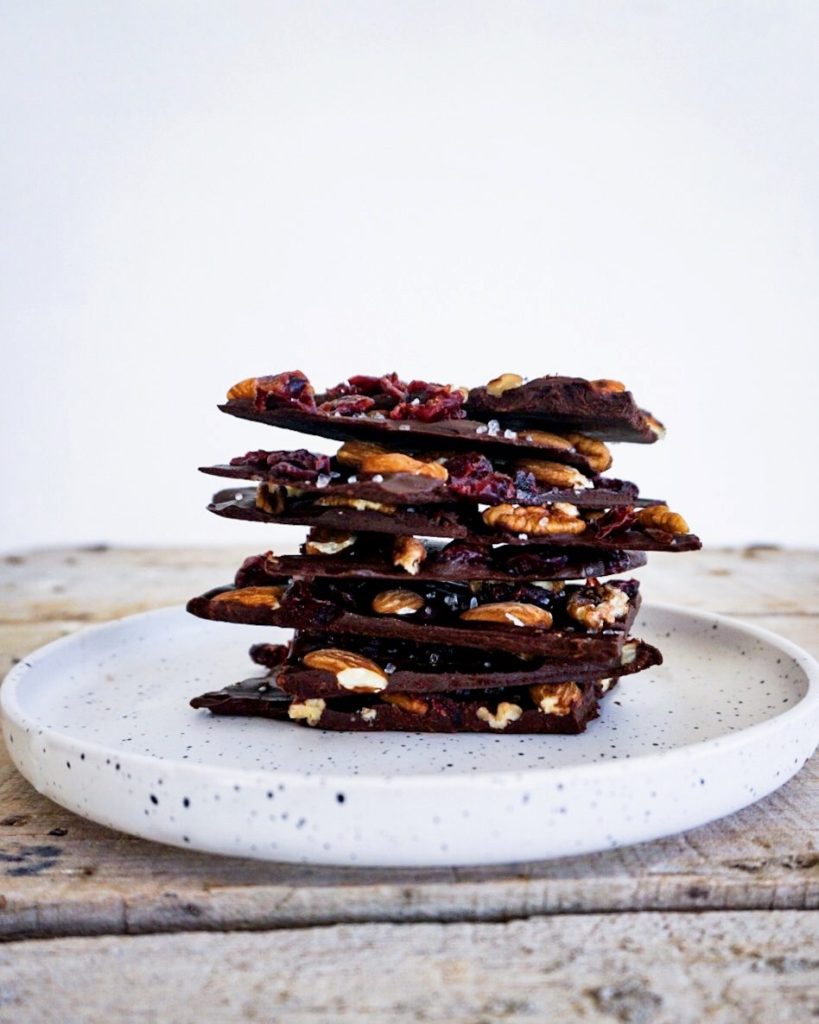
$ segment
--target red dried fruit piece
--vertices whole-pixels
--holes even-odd
[[[250,466],[256,469],[268,470],[270,478],[288,481],[315,481],[320,474],[330,474],[331,464],[328,456],[303,449],[290,451],[270,451],[260,450],[249,452],[243,456],[231,459],[231,466]]]
[[[237,587],[260,585],[270,585],[271,577],[266,568],[267,558],[272,555],[272,551],[266,553],[247,557],[237,571],[234,582]]]
[[[461,540],[454,540],[432,556],[429,564],[439,565],[464,566],[485,566],[490,564],[491,558],[491,546],[478,544],[474,542]]]
[[[263,410],[284,404],[292,405],[310,412],[316,411],[315,392],[308,378],[300,371],[288,371],[272,376],[257,378],[255,404],[257,409]]]
[[[376,403],[371,397],[351,394],[326,401],[320,404],[317,411],[327,414],[348,417],[362,414],[372,408]]]
[[[596,538],[601,539],[607,537],[611,534],[626,529],[633,524],[636,519],[636,510],[630,506],[624,506],[609,509],[599,518],[595,520],[594,525]]]
[[[499,503],[515,499],[515,484],[510,476],[495,471],[490,461],[485,456],[473,453],[454,456],[446,461],[445,466],[449,474],[448,484],[451,489],[461,496],[479,500],[484,503]]]

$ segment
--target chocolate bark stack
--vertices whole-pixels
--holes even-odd
[[[683,519],[659,501],[641,498],[635,484],[604,476],[612,462],[606,440],[652,443],[664,430],[617,381],[548,376],[529,381],[508,373],[472,391],[418,381],[405,383],[395,375],[354,377],[319,395],[300,371],[244,380],[229,391],[222,412],[342,442],[332,458],[303,448],[287,451],[256,450],[202,472],[254,482],[255,487],[216,493],[209,510],[224,517],[310,527],[299,555],[276,555],[271,551],[245,559],[233,583],[190,600],[187,609],[201,618],[293,628],[290,644],[257,644],[249,652],[264,674],[191,701],[218,714],[256,715],[338,730],[578,733],[598,714],[599,703],[620,677],[661,663],[660,651],[629,633],[641,602],[637,580],[601,579],[645,565],[646,550],[683,551],[701,547]]]

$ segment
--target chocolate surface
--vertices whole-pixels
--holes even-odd
[[[575,431],[605,440],[653,443],[663,435],[664,427],[649,414],[638,407],[630,391],[624,390],[609,390],[599,386],[610,382],[595,382],[580,378],[555,375],[537,378],[497,395],[492,395],[486,387],[471,388],[467,404],[468,414],[476,419],[497,419],[503,427],[523,430],[532,428],[558,431]]]
[[[260,677],[194,698],[190,704],[195,708],[204,708],[218,715],[257,716],[280,720],[293,720],[308,727],[347,731],[455,732],[485,732],[499,735],[528,733],[571,734],[582,732],[590,721],[598,715],[599,689],[592,682],[579,686],[578,698],[564,714],[545,713],[535,705],[528,691],[515,689],[488,694],[469,691],[407,701],[405,706],[388,703],[373,695],[338,698],[303,708],[308,717],[291,719],[291,706],[300,704],[271,684],[269,677]]]
[[[395,535],[458,538],[518,545],[676,552],[699,549],[702,543],[694,534],[673,534],[643,526],[627,519],[620,525],[610,517],[598,523],[592,523],[580,534],[551,534],[542,536],[489,528],[473,506],[411,506],[382,511],[341,506],[321,507],[306,499],[293,499],[282,513],[271,513],[256,507],[256,490],[242,489],[218,492],[208,507],[213,513],[228,518],[262,522],[326,527],[330,529],[347,532],[380,532]]]
[[[598,662],[617,658],[640,605],[637,581],[615,581],[602,587],[567,586],[559,594],[525,583],[486,583],[476,596],[469,584],[411,582],[398,591],[380,582],[319,580],[290,582],[286,587],[220,587],[188,602],[187,611],[206,619],[308,630],[325,630],[369,638],[385,638],[502,652],[524,656],[544,655],[569,659],[595,658]],[[600,601],[612,593],[620,599],[624,613],[594,630],[588,629],[566,610],[576,598],[587,597],[589,602]],[[397,607],[406,607],[408,597],[421,605],[409,613],[377,613],[378,599],[399,594]],[[547,616],[547,624],[526,624],[526,612]],[[488,611],[498,620],[469,620],[462,617]]]

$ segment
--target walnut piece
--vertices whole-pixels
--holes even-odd
[[[626,391],[625,385],[620,381],[608,379],[589,380],[589,384],[592,390],[604,393],[621,393]]]
[[[573,593],[568,600],[566,608],[569,615],[591,632],[598,632],[606,626],[610,626],[627,615],[630,605],[628,594],[616,586],[609,584],[603,584],[595,587],[587,587]]]
[[[359,711],[360,718],[369,724],[376,720],[377,710],[373,707],[362,707]]]
[[[295,701],[290,704],[288,708],[288,717],[292,720],[304,720],[308,726],[315,727],[319,722],[327,703],[322,698],[309,698],[302,701]]]
[[[547,683],[531,685],[529,689],[530,696],[541,712],[562,717],[569,715],[574,707],[582,702],[583,696],[579,686],[573,681],[553,684]]]
[[[427,550],[423,542],[412,536],[396,536],[393,546],[393,565],[401,567],[411,575],[416,575],[422,563],[427,558]]]
[[[446,468],[438,462],[424,462],[400,453],[386,452],[367,456],[361,462],[359,468],[362,473],[387,475],[401,473],[428,477],[444,481],[448,479],[449,474]]]
[[[404,694],[398,694],[384,693],[380,699],[403,710],[418,715],[423,715],[427,713],[429,706],[427,702],[418,697]]]
[[[498,397],[505,393],[506,391],[520,387],[524,381],[520,375],[511,373],[504,373],[490,381],[486,386],[487,392],[494,397]]]
[[[500,702],[494,714],[490,711],[488,707],[482,706],[477,709],[476,715],[478,719],[487,723],[492,729],[501,730],[506,728],[510,723],[518,720],[521,716],[523,712],[522,708],[518,705],[508,702]]]
[[[637,511],[637,521],[642,525],[661,530],[673,534],[685,534],[689,533],[689,527],[685,519],[678,513],[672,512],[666,504],[643,507]]]
[[[363,460],[369,456],[386,453],[387,449],[382,445],[375,442],[358,440],[350,440],[343,443],[336,454],[336,459],[340,464],[354,468],[359,468]]]
[[[566,437],[576,451],[586,458],[593,472],[600,474],[609,469],[613,461],[610,450],[604,442],[579,433],[568,433]]]
[[[282,586],[248,586],[224,592],[215,596],[212,600],[219,603],[226,603],[257,607],[262,606],[274,611],[280,607],[282,594],[286,588]]]
[[[425,601],[418,593],[404,589],[393,589],[381,592],[374,597],[371,604],[372,609],[379,614],[388,615],[407,615],[415,613],[424,607]]]
[[[227,393],[227,400],[244,399],[254,400],[256,396],[256,378],[247,378],[232,386]]]
[[[335,648],[314,650],[303,657],[303,663],[308,667],[333,673],[339,687],[352,692],[378,692],[384,689],[389,681],[387,675],[376,663],[365,657],[356,653]]]
[[[385,514],[394,514],[397,510],[396,506],[362,499],[331,495],[327,495],[319,498],[315,501],[315,506],[326,507],[348,507],[358,511],[365,511],[369,510],[381,512]]]
[[[551,628],[553,617],[549,611],[534,604],[510,601],[485,604],[466,610],[460,614],[460,618],[465,621],[480,621],[514,625],[520,627],[535,627],[543,629]]]
[[[580,517],[576,506],[566,503],[561,502],[546,506],[518,506],[510,504],[503,504],[488,508],[481,514],[486,525],[510,532],[539,536],[582,533],[586,528],[586,522]]]
[[[559,463],[538,460],[534,458],[516,459],[515,467],[532,474],[536,481],[558,488],[593,488],[593,482],[574,467]]]
[[[357,534],[325,528],[317,528],[305,543],[305,554],[310,555],[334,555],[352,546],[356,542]]]

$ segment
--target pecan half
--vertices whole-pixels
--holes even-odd
[[[592,470],[596,473],[602,473],[609,469],[612,463],[612,457],[609,449],[604,442],[579,433],[569,433],[565,436],[577,452],[581,454],[587,459]]]
[[[532,429],[520,433],[519,437],[540,446],[559,449],[567,451],[571,451],[575,445],[565,437],[539,430]]]
[[[580,517],[576,507],[567,503],[560,502],[547,506],[517,506],[509,504],[503,504],[486,509],[481,515],[486,525],[510,532],[539,536],[582,533],[586,528],[586,522]]]
[[[227,400],[245,399],[254,400],[256,395],[256,378],[247,378],[232,386],[227,393]]]
[[[532,474],[536,481],[553,487],[570,489],[577,488],[593,488],[593,482],[575,468],[564,464],[538,460],[534,458],[516,459],[515,467]]]
[[[525,627],[535,627],[543,629],[551,628],[553,617],[549,611],[531,603],[508,601],[479,605],[461,613],[460,618],[465,621],[478,621],[499,623]]]
[[[667,505],[661,504],[639,509],[636,513],[637,522],[644,526],[646,526],[673,534],[685,534],[689,533],[689,527],[683,516],[670,510]]]
[[[373,455],[384,454],[387,450],[384,446],[374,442],[358,440],[350,440],[343,443],[336,453],[336,460],[342,465],[359,468],[364,459]]]
[[[574,681],[554,684],[545,683],[532,685],[529,689],[530,697],[542,713],[564,717],[571,713],[573,707],[583,701],[582,691]]]
[[[354,692],[377,692],[387,687],[388,675],[373,661],[357,653],[334,648],[313,651],[303,657],[303,663],[310,668],[326,671],[333,674],[340,688]]]
[[[592,390],[603,393],[623,393],[626,389],[625,384],[617,380],[605,379],[597,379],[589,381],[589,385]]]

